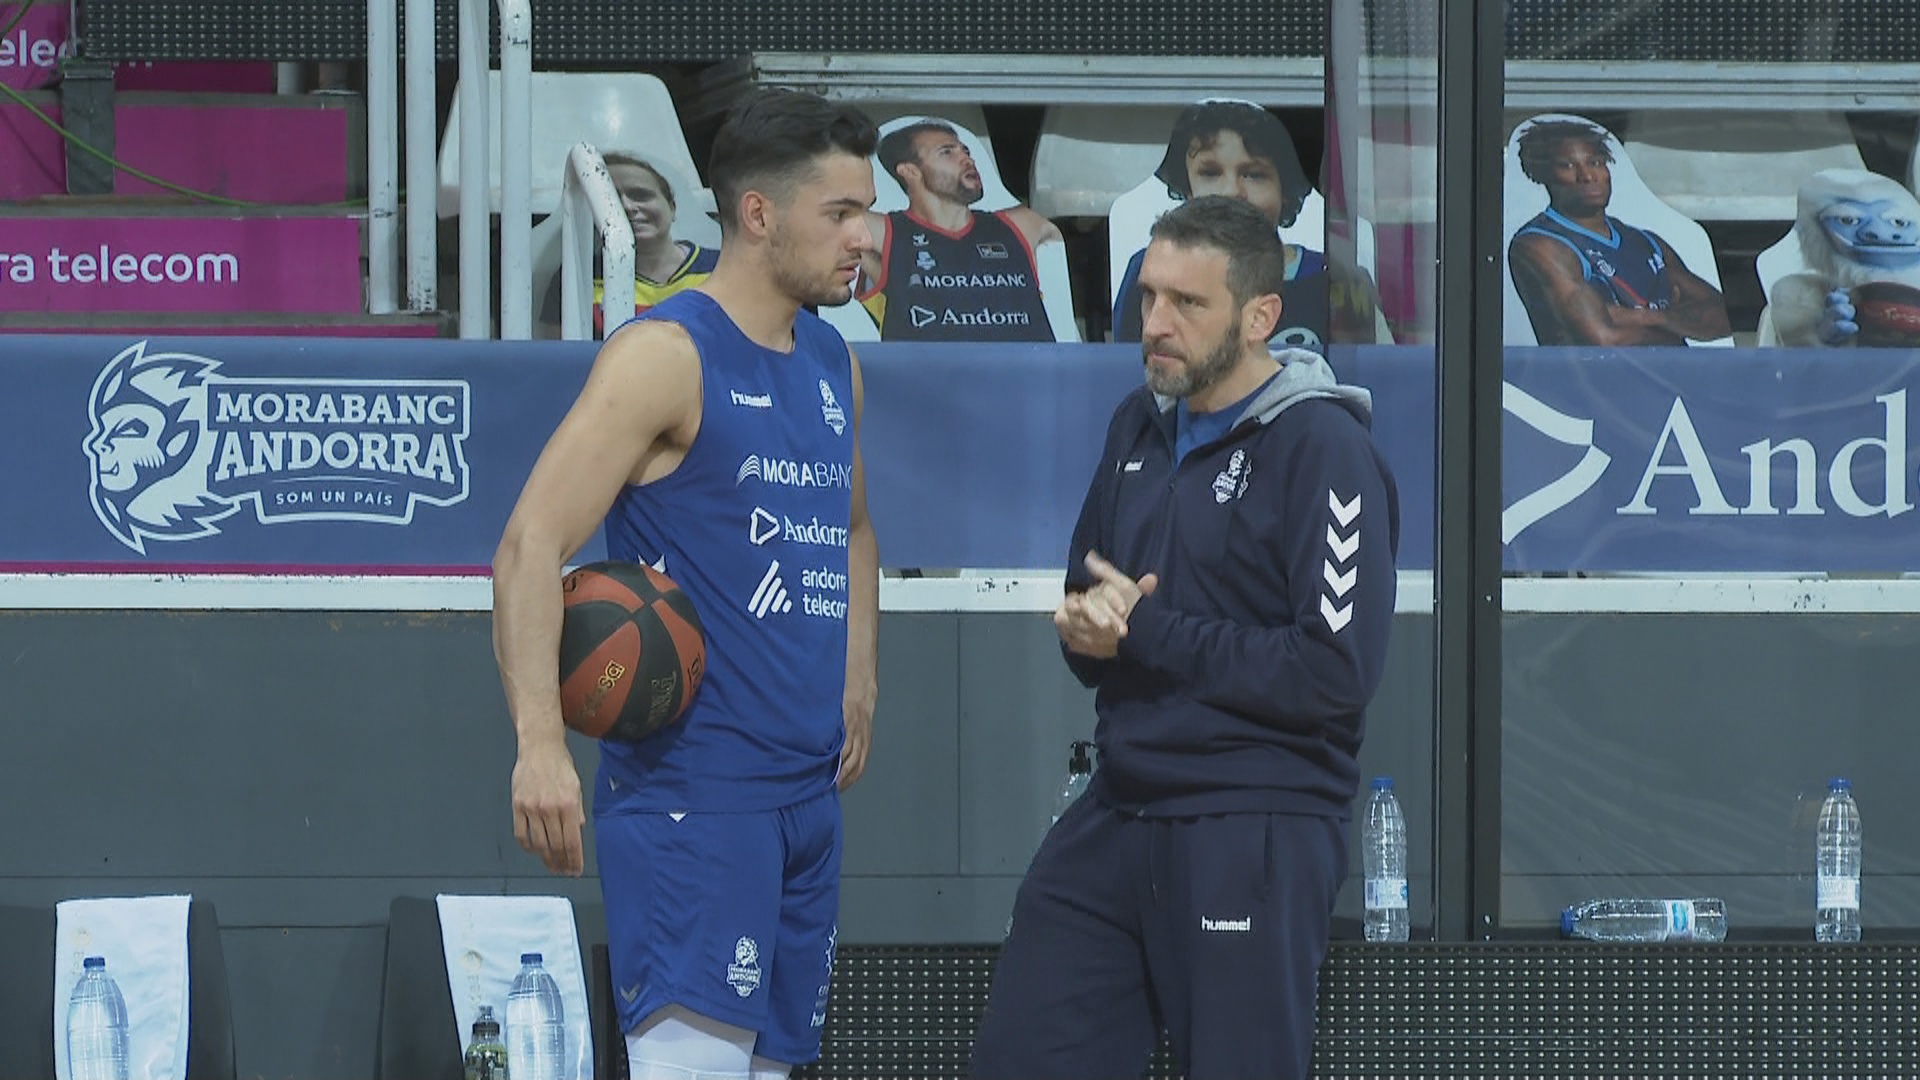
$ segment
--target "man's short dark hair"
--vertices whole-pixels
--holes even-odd
[[[1197,103],[1184,109],[1176,119],[1162,162],[1154,174],[1167,186],[1170,195],[1181,200],[1192,196],[1187,160],[1190,153],[1210,147],[1221,131],[1233,131],[1239,136],[1249,154],[1270,161],[1276,169],[1283,197],[1278,226],[1292,226],[1312,185],[1305,172],[1296,148],[1284,125],[1271,112],[1250,102],[1223,100]]]
[[[1588,144],[1597,155],[1610,165],[1614,162],[1605,129],[1584,121],[1544,121],[1530,126],[1520,135],[1517,148],[1520,167],[1525,178],[1544,186],[1550,177],[1554,152],[1563,141],[1573,140]]]
[[[919,159],[916,143],[918,136],[925,133],[938,133],[958,138],[958,131],[950,124],[939,121],[926,120],[903,126],[889,133],[879,140],[877,155],[878,160],[884,173],[904,185],[897,171],[899,165],[907,163],[917,163]]]
[[[603,163],[609,167],[617,165],[640,168],[652,175],[660,186],[661,192],[671,208],[677,208],[676,198],[670,182],[662,171],[649,162],[634,155],[617,151],[603,153],[602,157]]]
[[[1236,304],[1241,306],[1262,295],[1283,295],[1286,267],[1286,248],[1267,219],[1249,203],[1230,196],[1215,196],[1192,198],[1160,216],[1151,228],[1150,240],[1163,240],[1184,248],[1204,247],[1219,251],[1228,257],[1227,284]]]
[[[864,159],[873,153],[877,139],[877,128],[867,116],[850,105],[832,103],[810,92],[779,89],[757,90],[734,106],[716,135],[709,161],[708,175],[714,191],[723,233],[736,230],[739,200],[750,190],[759,190],[780,197],[811,175],[817,159],[832,153],[844,153]]]

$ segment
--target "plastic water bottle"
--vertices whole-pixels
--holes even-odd
[[[507,1049],[501,1041],[501,1027],[491,1005],[482,1005],[472,1026],[472,1040],[464,1056],[464,1080],[509,1080]]]
[[[69,1080],[129,1080],[128,1016],[123,996],[116,982],[107,974],[104,957],[93,956],[84,958],[82,975],[71,995],[65,1022]]]
[[[1727,925],[1722,900],[1711,898],[1673,899],[1620,898],[1589,900],[1565,909],[1560,917],[1563,934],[1597,941],[1638,943],[1672,941],[1718,942],[1725,940]]]
[[[1371,942],[1408,940],[1410,933],[1408,902],[1406,822],[1389,777],[1377,777],[1372,782],[1372,793],[1367,806],[1363,838],[1365,898],[1365,939]]]
[[[1860,897],[1862,862],[1862,822],[1847,779],[1837,778],[1832,780],[1818,819],[1816,868],[1816,940],[1822,942],[1858,942],[1861,936]]]
[[[562,1080],[565,1057],[564,1010],[557,983],[542,965],[542,953],[530,952],[521,955],[522,968],[511,984],[506,1013],[508,1062],[513,1080]]]
[[[1088,789],[1093,769],[1093,764],[1089,752],[1094,745],[1087,741],[1076,741],[1071,744],[1071,754],[1066,778],[1054,800],[1048,825],[1049,829],[1055,824],[1072,804]]]

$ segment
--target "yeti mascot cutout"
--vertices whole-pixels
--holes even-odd
[[[1920,345],[1920,200],[1895,180],[1863,170],[1824,170],[1809,177],[1800,187],[1794,232],[1804,269],[1781,277],[1769,291],[1769,314],[1780,346],[1897,347]]]

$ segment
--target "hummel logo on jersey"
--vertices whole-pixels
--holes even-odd
[[[842,435],[846,426],[846,417],[829,384],[825,379],[819,379],[818,388],[821,395],[823,419],[836,435]]]
[[[1251,916],[1246,916],[1236,919],[1217,919],[1202,915],[1200,919],[1201,923],[1201,930],[1209,932],[1251,932]]]
[[[1357,582],[1358,567],[1354,560],[1360,545],[1360,531],[1358,521],[1361,511],[1361,496],[1357,493],[1345,502],[1330,488],[1328,492],[1328,503],[1333,520],[1328,526],[1326,535],[1329,557],[1323,561],[1323,577],[1326,587],[1320,599],[1320,611],[1331,631],[1338,634],[1350,623],[1354,604],[1347,597]]]
[[[762,508],[754,507],[750,518],[749,537],[752,544],[756,546],[762,546],[779,535],[781,531],[781,522],[776,516]]]
[[[917,248],[928,246],[929,242],[927,234],[923,233],[914,233],[911,238],[913,246]]]
[[[737,390],[730,390],[731,400],[733,405],[770,410],[773,406],[773,402],[770,394],[745,394]]]
[[[764,619],[769,613],[786,613],[792,610],[793,604],[779,575],[780,563],[776,560],[771,563],[748,603],[748,609],[756,619]]]

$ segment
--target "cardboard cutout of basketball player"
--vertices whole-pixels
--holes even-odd
[[[642,314],[673,293],[701,284],[718,264],[719,226],[704,210],[703,200],[712,197],[696,181],[664,155],[660,158],[607,149],[602,156],[634,236],[635,314]],[[559,215],[551,216],[553,227],[535,241],[537,268],[544,261],[553,268],[539,312],[538,330],[543,337],[559,337],[561,324],[561,296]],[[598,244],[593,252],[592,333],[595,340],[605,337],[602,303],[605,291]]]
[[[1215,194],[1237,197],[1263,211],[1287,246],[1287,276],[1281,317],[1272,344],[1320,350],[1329,338],[1329,281],[1324,253],[1324,202],[1312,184],[1289,134],[1277,117],[1255,102],[1230,98],[1206,98],[1186,108],[1176,117],[1160,167],[1136,189],[1115,199],[1109,218],[1114,339],[1128,342],[1140,340],[1141,309],[1135,282],[1151,225],[1161,214],[1191,197]]]
[[[1543,113],[1518,125],[1508,143],[1505,194],[1508,267],[1505,336],[1507,345],[1587,345],[1596,346],[1732,344],[1731,331],[1710,242],[1699,225],[1660,201],[1638,176],[1615,134],[1581,116]]]
[[[1795,347],[1914,347],[1920,344],[1920,202],[1901,182],[1877,173],[1854,169],[1828,169],[1807,176],[1798,189],[1796,222],[1792,231],[1756,259],[1756,268],[1769,302],[1760,319],[1759,344]]]
[[[1013,198],[1005,189],[988,148],[969,128],[942,117],[908,114],[881,124],[881,141],[874,156],[876,203],[868,218],[876,246],[864,262],[854,308],[820,312],[850,340],[923,341],[1076,341],[1062,235],[1054,224]]]

